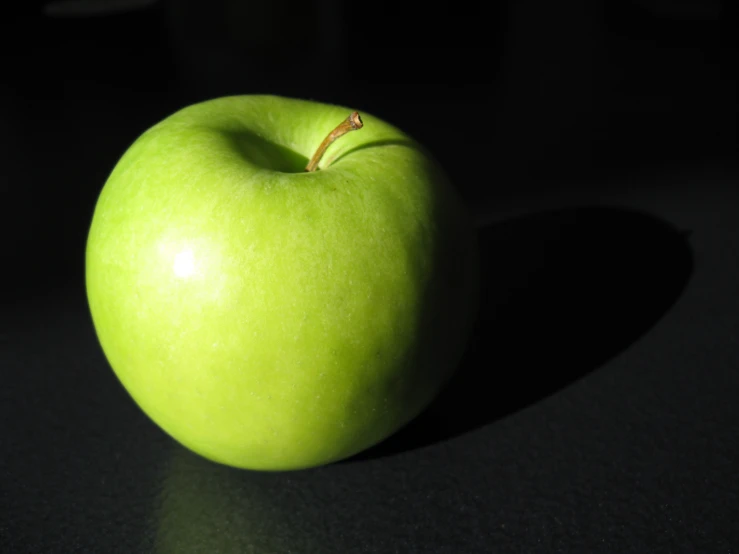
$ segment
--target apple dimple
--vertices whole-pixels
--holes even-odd
[[[225,135],[234,150],[246,160],[264,169],[285,173],[304,173],[308,159],[288,147],[277,144],[266,139],[247,129],[229,132]]]

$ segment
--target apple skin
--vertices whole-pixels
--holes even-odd
[[[363,112],[364,128],[340,138],[329,149],[316,172],[304,172],[305,164],[323,138],[351,112],[349,108],[276,96],[248,95],[218,98],[183,108],[143,133],[122,156],[103,187],[94,211],[86,249],[86,286],[90,311],[101,347],[118,379],[141,409],[172,438],[209,460],[240,468],[268,471],[307,469],[347,458],[385,439],[418,415],[436,396],[459,364],[476,316],[479,290],[476,237],[463,203],[436,162],[413,139],[391,125]]]

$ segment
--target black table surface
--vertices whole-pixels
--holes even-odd
[[[4,552],[466,552],[731,552],[739,543],[739,294],[739,190],[735,174],[697,172],[652,177],[628,188],[562,191],[521,208],[510,203],[480,229],[487,285],[480,326],[457,379],[427,413],[387,442],[352,460],[312,470],[274,474],[234,470],[203,460],[169,439],[141,413],[117,382],[98,345],[81,287],[69,287],[18,304],[2,319],[0,411],[0,541]]]
[[[484,286],[479,323],[456,377],[428,410],[394,437],[348,461],[287,474],[241,471],[205,461],[170,439],[139,410],[113,375],[97,341],[85,299],[83,255],[86,234],[97,193],[117,158],[139,132],[204,91],[172,98],[160,44],[108,48],[104,65],[91,60],[83,23],[45,23],[35,32],[53,37],[42,49],[8,58],[0,88],[0,184],[0,242],[0,553],[393,553],[456,554],[538,552],[730,553],[739,550],[739,179],[735,156],[736,90],[699,57],[682,50],[646,50],[642,40],[630,51],[622,41],[613,50],[625,58],[604,70],[621,88],[590,80],[589,59],[563,56],[586,65],[565,70],[539,90],[522,70],[507,102],[498,98],[499,86],[469,82],[463,86],[383,84],[380,77],[328,93],[296,87],[295,94],[364,106],[413,133],[436,153],[469,203],[479,230]],[[117,38],[159,36],[154,19],[129,19]],[[466,132],[502,104],[505,117],[490,117],[497,134]],[[379,72],[399,51],[365,50]],[[544,49],[532,47],[520,63],[529,64],[558,43],[549,41]],[[110,33],[102,22],[93,39],[102,45]],[[577,120],[575,112],[588,93],[590,102]],[[625,86],[624,75],[634,66],[640,68]],[[567,22],[580,9],[568,2]],[[249,93],[248,78],[234,87]],[[679,31],[673,40],[696,36]],[[535,35],[549,26],[535,24]],[[458,79],[469,71],[458,65]]]

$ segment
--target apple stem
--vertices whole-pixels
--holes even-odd
[[[363,123],[358,112],[353,112],[324,139],[316,151],[306,167],[304,171],[311,172],[316,170],[320,161],[327,149],[335,140],[351,131],[363,128]]]

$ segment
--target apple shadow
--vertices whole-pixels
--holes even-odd
[[[483,284],[479,317],[462,363],[440,395],[425,411],[390,438],[340,463],[385,457],[447,440],[499,420],[556,393],[619,354],[656,324],[679,297],[692,274],[693,260],[686,234],[649,215],[624,209],[601,207],[580,207],[523,216],[483,228],[479,232]]]

